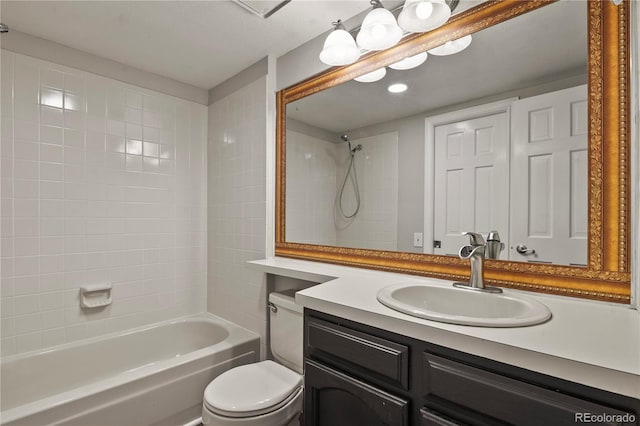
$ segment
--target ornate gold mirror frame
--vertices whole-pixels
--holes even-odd
[[[589,202],[588,267],[578,267],[489,260],[485,262],[485,279],[495,285],[533,291],[630,304],[631,285],[629,235],[630,201],[629,142],[629,8],[627,0],[618,6],[603,0],[588,0],[589,172]],[[451,280],[463,280],[469,276],[469,265],[459,259],[445,256],[335,247],[287,242],[285,238],[286,141],[286,105],[301,98],[350,80],[357,76],[442,44],[446,41],[467,35],[549,4],[552,0],[491,0],[453,17],[447,25],[427,33],[410,35],[400,44],[385,51],[371,53],[355,64],[331,69],[277,93],[277,114],[276,255],[366,268],[436,277]]]

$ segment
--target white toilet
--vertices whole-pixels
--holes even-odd
[[[203,425],[222,426],[291,426],[298,425],[298,419],[302,410],[303,392],[303,309],[294,303],[294,290],[269,294],[270,308],[270,328],[271,350],[276,362],[269,360],[236,367],[225,372],[213,380],[206,388],[204,394],[202,421]]]

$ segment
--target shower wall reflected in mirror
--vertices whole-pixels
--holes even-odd
[[[293,124],[287,131],[287,157],[291,160],[287,168],[288,198],[286,213],[288,218],[287,235],[295,241],[304,241],[313,244],[393,250],[397,249],[398,191],[398,132],[388,133],[345,141],[339,137],[333,138],[329,135],[316,134],[312,136],[300,125]]]

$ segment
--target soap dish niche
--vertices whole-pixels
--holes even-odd
[[[88,309],[99,308],[107,306],[112,303],[112,297],[111,295],[112,287],[111,283],[100,283],[102,284],[97,284],[82,286],[80,288],[80,307]]]

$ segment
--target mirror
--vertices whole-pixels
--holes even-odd
[[[387,75],[377,82],[363,83],[352,80],[287,104],[287,219],[286,240],[292,242],[456,256],[459,248],[468,243],[461,232],[474,231],[486,235],[495,229],[507,247],[501,259],[587,266],[587,190],[587,8],[585,2],[559,2],[474,33],[472,42],[464,51],[448,56],[429,55],[425,63],[410,70],[386,69]],[[406,93],[389,93],[388,87],[396,82],[408,86]],[[496,110],[496,100],[503,100],[502,110]],[[519,251],[515,247],[525,245],[530,248]],[[569,200],[559,208],[560,200]]]
[[[593,283],[580,283],[576,292],[576,280],[605,269],[592,237],[600,232],[594,212],[594,155],[602,128],[593,125],[596,116],[593,66],[605,46],[592,42],[602,34],[603,15],[626,38],[626,30],[615,17],[626,16],[624,7],[615,9],[606,2],[506,2],[487,2],[453,17],[448,25],[430,33],[410,36],[406,43],[284,90],[279,95],[279,160],[279,178],[277,254],[443,277],[460,277],[464,270],[455,253],[466,242],[460,231],[498,232],[506,247],[488,275],[501,284],[566,294],[564,287],[550,286],[549,280],[537,278],[534,285],[510,281],[513,271],[542,275],[561,275],[575,295],[623,301],[629,285],[626,235],[602,251],[618,259],[612,270],[619,274],[605,292],[592,292]],[[427,61],[415,69],[399,71],[388,68],[386,77],[375,83],[354,82],[352,78],[470,33],[474,39],[464,51],[450,56],[429,55]],[[405,93],[388,93],[388,85],[399,82],[409,86]],[[617,186],[628,188],[627,174],[615,176]],[[619,132],[612,156],[625,146]],[[616,58],[615,72],[626,73],[626,65]],[[615,99],[626,98],[625,87],[619,86]],[[609,208],[619,213],[624,200]],[[618,224],[619,230],[626,231],[626,222]],[[618,117],[607,117],[618,126]]]

